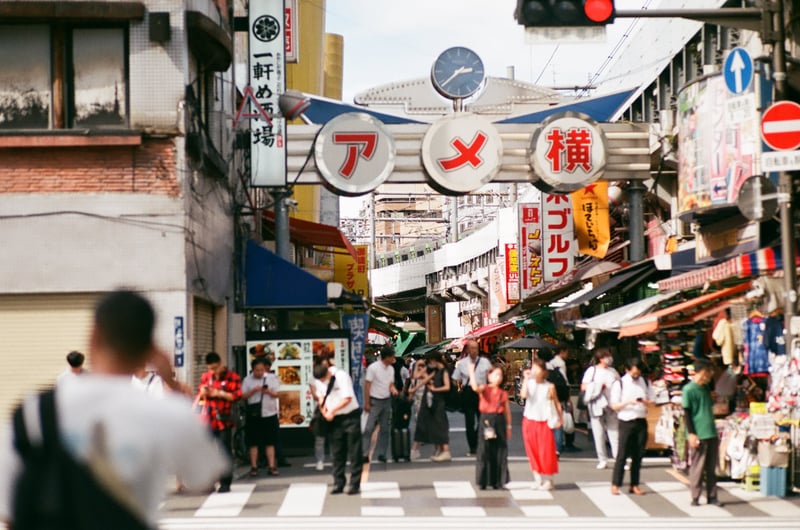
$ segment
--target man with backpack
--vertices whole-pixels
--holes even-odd
[[[155,348],[152,335],[156,317],[151,306],[142,296],[129,291],[118,291],[105,296],[96,308],[89,349],[93,371],[77,380],[63,381],[56,389],[27,397],[14,413],[13,425],[4,430],[0,449],[0,519],[16,530],[83,530],[96,529],[137,530],[156,527],[158,507],[163,498],[169,475],[179,475],[189,488],[199,490],[210,486],[229,465],[209,433],[192,414],[189,399],[176,393],[168,393],[158,400],[131,385],[131,375],[150,362],[169,386],[175,385],[168,358]]]

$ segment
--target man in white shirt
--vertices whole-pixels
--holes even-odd
[[[646,380],[642,375],[643,364],[640,358],[634,357],[628,359],[626,366],[627,373],[618,381],[612,385],[610,399],[611,408],[616,412],[619,422],[619,435],[617,455],[613,474],[611,491],[613,495],[618,495],[624,476],[624,469],[627,458],[631,458],[630,473],[630,487],[629,492],[636,495],[644,495],[644,491],[639,487],[641,462],[647,441],[647,407],[652,404],[653,399],[650,387]]]
[[[103,469],[103,488],[122,502],[136,518],[155,529],[158,507],[164,495],[168,475],[179,475],[189,488],[199,490],[211,486],[228,465],[210,434],[191,412],[191,401],[176,393],[168,393],[158,400],[133,387],[130,376],[151,361],[170,387],[173,382],[169,361],[153,344],[152,335],[155,319],[151,305],[139,295],[128,291],[118,291],[105,296],[96,308],[89,350],[93,372],[79,378],[67,379],[58,385],[55,392],[58,431],[61,443],[75,459],[89,466],[97,477]],[[2,433],[0,450],[0,520],[13,524],[12,502],[17,485],[17,479],[25,464],[13,446],[13,428],[9,425]],[[32,443],[40,443],[41,438],[34,435],[37,430],[27,418],[37,419],[38,396],[32,396],[23,401],[23,413]]]
[[[317,386],[317,397],[323,418],[329,422],[328,435],[331,449],[334,485],[331,494],[343,493],[346,482],[346,464],[350,461],[350,489],[346,492],[350,495],[359,494],[363,462],[362,457],[362,435],[360,427],[361,411],[355,396],[352,380],[346,372],[331,365],[328,360],[318,362],[312,370]]]
[[[379,433],[375,448],[378,460],[384,464],[387,460],[386,455],[388,450],[390,435],[391,398],[398,394],[395,384],[395,370],[394,366],[395,352],[393,346],[387,345],[382,347],[379,353],[381,359],[374,362],[367,367],[365,378],[364,403],[364,409],[368,414],[367,422],[363,433],[362,446],[365,464],[369,462],[371,439],[376,427],[380,425]]]
[[[487,377],[492,365],[488,358],[479,356],[479,346],[477,340],[471,339],[466,341],[464,348],[465,356],[457,362],[451,378],[456,382],[461,394],[461,403],[465,419],[465,427],[467,440],[469,448],[468,457],[476,454],[478,441],[477,434],[477,420],[479,416],[478,406],[479,402],[478,395],[472,389],[469,382],[470,372],[469,367],[471,363],[475,368],[475,379],[478,386],[487,385]]]
[[[280,382],[276,374],[271,371],[271,359],[267,357],[257,357],[251,363],[252,372],[242,380],[242,397],[247,403],[247,422],[245,432],[246,442],[249,448],[251,467],[249,474],[253,477],[258,476],[258,454],[259,448],[264,447],[270,475],[279,475],[276,465],[275,445],[279,434],[278,401]]]
[[[89,373],[83,367],[85,357],[83,353],[76,351],[72,351],[67,354],[66,359],[68,366],[57,378],[56,382],[59,383],[66,379],[69,379]]]
[[[588,409],[595,447],[598,458],[597,469],[606,469],[608,457],[606,446],[606,435],[613,455],[616,459],[618,446],[618,422],[616,413],[610,407],[610,390],[612,386],[619,378],[619,374],[613,367],[613,357],[608,349],[600,348],[594,356],[595,364],[587,369],[582,379],[581,390],[584,394],[584,400]]]

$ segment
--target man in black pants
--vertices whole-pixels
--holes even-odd
[[[653,403],[650,388],[645,378],[641,376],[643,364],[639,357],[628,358],[626,365],[627,373],[612,385],[610,397],[611,408],[616,412],[619,422],[619,445],[613,473],[611,491],[612,495],[618,495],[623,481],[626,459],[631,458],[629,494],[642,495],[646,493],[639,487],[641,462],[647,441],[647,407]]]
[[[491,368],[491,363],[487,358],[479,356],[479,346],[477,340],[471,339],[465,342],[464,350],[465,356],[457,362],[451,379],[457,383],[461,393],[461,403],[465,419],[466,436],[469,447],[468,456],[475,456],[477,449],[477,420],[479,416],[478,403],[478,396],[471,388],[469,382],[469,364],[475,365],[475,379],[478,386],[486,385],[488,372]]]
[[[350,460],[350,487],[347,493],[351,495],[359,494],[362,469],[362,437],[360,421],[361,411],[357,402],[351,378],[348,373],[330,365],[326,360],[314,365],[313,375],[320,383],[317,392],[322,416],[329,422],[328,433],[332,459],[334,487],[330,494],[341,494],[344,490],[346,479],[346,462]],[[323,385],[325,390],[321,391]]]

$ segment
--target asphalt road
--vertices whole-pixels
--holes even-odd
[[[240,468],[232,493],[204,495],[171,495],[161,508],[161,527],[168,530],[213,529],[310,528],[320,529],[337,528],[452,528],[615,528],[670,528],[799,528],[800,498],[793,496],[785,498],[763,497],[757,492],[747,492],[736,482],[723,482],[720,494],[724,507],[707,506],[691,507],[684,476],[674,471],[667,458],[653,455],[646,457],[642,472],[642,485],[647,495],[610,495],[611,470],[597,470],[594,452],[590,440],[583,434],[577,434],[576,443],[583,451],[562,454],[555,490],[548,492],[531,490],[532,477],[522,446],[519,431],[521,408],[514,406],[514,434],[510,446],[510,471],[512,480],[507,491],[479,490],[474,484],[474,459],[467,457],[462,415],[451,414],[451,442],[454,459],[447,463],[436,463],[424,458],[413,462],[372,463],[364,470],[361,495],[330,495],[332,481],[328,464],[324,471],[315,471],[312,456],[290,459],[291,467],[281,468],[281,476],[251,478],[246,475],[247,468]],[[432,448],[423,448],[422,457],[429,456]]]

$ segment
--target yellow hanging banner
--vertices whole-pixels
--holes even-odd
[[[575,234],[578,241],[579,251],[584,254],[604,259],[608,250],[610,239],[608,181],[598,181],[570,194],[572,198]]]
[[[334,281],[342,284],[346,290],[353,292],[365,298],[369,296],[368,271],[368,245],[353,245],[356,251],[357,259],[353,259],[349,254],[334,254]]]

